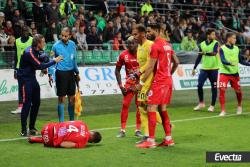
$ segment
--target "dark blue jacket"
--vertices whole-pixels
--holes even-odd
[[[39,51],[38,51],[34,49],[34,48],[30,46],[31,47],[26,48],[26,49],[21,57],[20,63],[20,67],[18,71],[18,76],[20,76],[22,78],[32,79],[36,79],[36,70],[42,70],[47,68],[55,64],[56,62],[53,60],[49,61],[48,63],[42,62],[40,61],[42,60],[41,55],[44,53]]]

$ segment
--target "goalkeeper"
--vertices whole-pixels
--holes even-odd
[[[137,60],[139,64],[140,72],[140,73],[135,75],[139,77],[142,78],[144,77],[144,72],[146,67],[149,62],[150,56],[151,47],[153,43],[152,41],[146,39],[146,28],[142,25],[137,25],[137,26],[133,31],[133,35],[135,39],[139,44],[137,50]],[[141,141],[137,142],[137,144],[144,142],[148,138],[149,134],[148,125],[147,106],[147,95],[153,80],[153,73],[151,73],[145,83],[141,90],[138,93],[138,99],[140,116],[141,120],[142,128],[144,128],[144,135]],[[157,111],[157,122],[160,123],[162,122],[159,114]]]

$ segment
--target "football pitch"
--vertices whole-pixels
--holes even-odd
[[[125,138],[115,138],[119,131],[120,121],[120,113],[122,99],[121,95],[96,96],[84,97],[85,104],[84,111],[79,119],[87,123],[90,129],[95,129],[101,132],[103,139],[100,144],[94,145],[90,144],[85,149],[73,149],[47,148],[40,144],[30,144],[19,136],[20,126],[20,115],[11,115],[10,111],[16,108],[18,102],[0,102],[0,167],[29,166],[40,167],[70,167],[74,166],[95,167],[121,167],[125,166],[132,167],[144,167],[148,166],[159,167],[197,167],[206,166],[210,167],[233,166],[250,166],[250,163],[206,163],[206,151],[250,151],[250,87],[243,87],[243,115],[236,115],[236,108],[237,104],[234,92],[229,88],[226,94],[227,98],[226,108],[228,116],[222,118],[218,117],[219,111],[219,104],[217,99],[216,110],[213,114],[206,111],[210,101],[210,90],[205,90],[206,109],[197,113],[191,109],[197,104],[197,96],[195,90],[183,91],[174,91],[172,103],[168,108],[169,113],[173,127],[172,133],[176,144],[174,147],[169,147],[149,149],[139,149],[135,147],[135,142],[140,139],[134,136],[135,112],[135,104],[131,105]],[[41,105],[37,121],[37,128],[41,129],[42,125],[49,122],[57,121],[56,99],[43,99]],[[161,142],[164,135],[161,125],[157,125],[156,138],[157,142]],[[65,119],[68,120],[67,113]]]

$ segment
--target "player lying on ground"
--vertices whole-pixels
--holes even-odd
[[[50,123],[44,126],[41,131],[42,137],[29,137],[28,140],[31,143],[43,143],[45,146],[52,147],[75,148],[82,148],[86,146],[87,142],[92,143],[98,143],[100,142],[102,138],[100,133],[95,131],[89,131],[87,126],[84,122],[80,121],[71,121],[67,122],[55,123]]]

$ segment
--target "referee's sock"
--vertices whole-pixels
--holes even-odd
[[[58,104],[58,112],[59,122],[64,122],[64,104],[62,103],[60,104]]]
[[[75,120],[74,119],[74,105],[73,105],[69,103],[68,104],[68,110],[70,122],[71,121]]]

